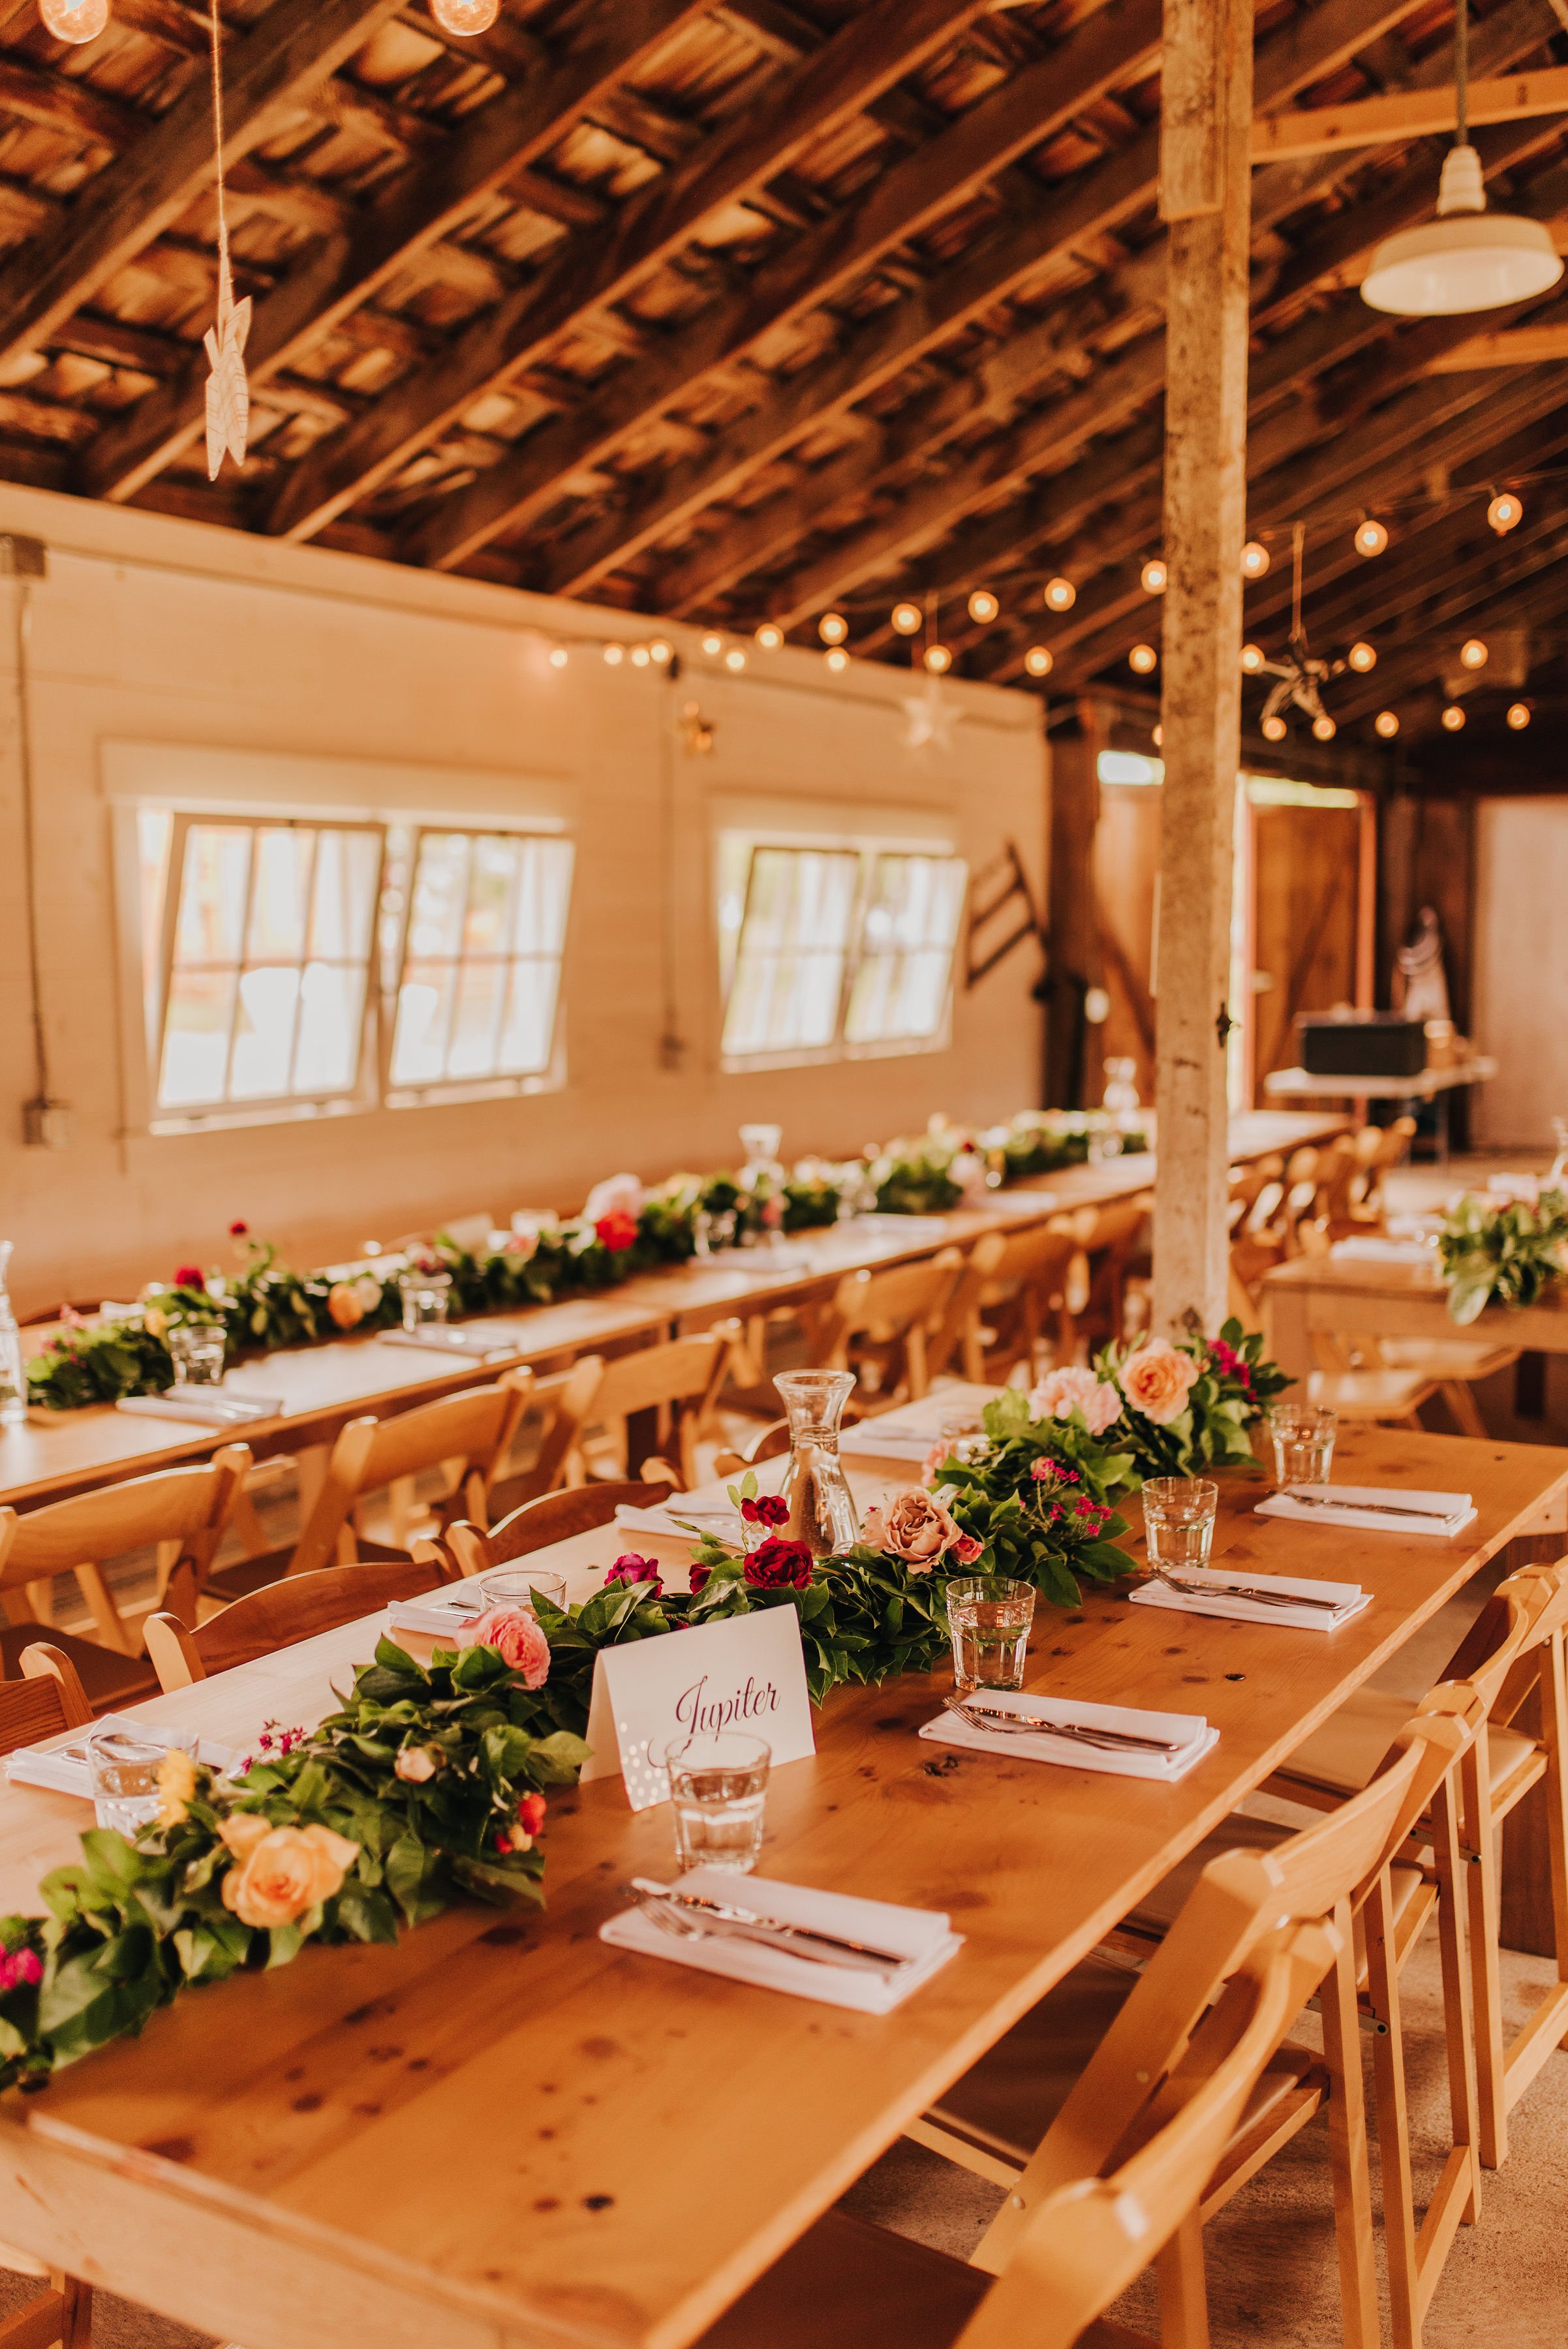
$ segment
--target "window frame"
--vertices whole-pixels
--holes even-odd
[[[159,937],[140,939],[143,1054],[147,1131],[155,1135],[186,1134],[223,1127],[251,1126],[357,1112],[378,1105],[374,1077],[378,1060],[373,1025],[379,1018],[376,924],[385,866],[387,824],[374,816],[300,813],[265,809],[191,809],[149,802],[136,811],[131,829],[135,851],[140,857],[140,817],[146,812],[168,814],[171,823]],[[376,838],[379,849],[367,943],[354,1078],[348,1086],[329,1091],[306,1090],[239,1101],[229,1098],[183,1108],[161,1102],[161,1088],[189,838],[192,829],[244,831],[252,839],[236,974],[244,973],[256,877],[255,836],[264,831],[367,833]],[[155,953],[156,1009],[148,1006],[144,993],[147,966]],[[224,1093],[232,1078],[235,1015],[231,1015]]]
[[[950,1048],[957,957],[961,942],[971,880],[969,861],[955,849],[938,851],[886,843],[863,852],[863,874],[855,951],[851,957],[840,1014],[843,1057],[849,1060],[880,1059],[943,1050]],[[927,1035],[856,1040],[847,1034],[847,1022],[858,974],[867,962],[880,959],[885,952],[898,957],[934,949],[895,946],[888,949],[868,949],[866,943],[866,921],[876,901],[877,869],[881,863],[895,861],[957,864],[961,874],[953,937],[946,952],[946,972],[940,1013],[933,1030]]]

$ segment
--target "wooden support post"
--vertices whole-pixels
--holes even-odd
[[[1102,703],[1087,696],[1077,702],[1077,728],[1052,741],[1051,774],[1045,1106],[1076,1110],[1097,1096],[1085,1006],[1088,991],[1101,984],[1102,974],[1094,851],[1099,812],[1098,754],[1108,741],[1109,712]]]
[[[1161,214],[1168,224],[1164,551],[1169,576],[1163,614],[1163,792],[1157,1022],[1158,1160],[1154,1247],[1156,1329],[1169,1335],[1197,1321],[1212,1333],[1225,1318],[1227,1293],[1227,1037],[1234,810],[1239,760],[1241,618],[1241,554],[1244,534],[1252,34],[1251,0],[1165,0],[1162,79]]]

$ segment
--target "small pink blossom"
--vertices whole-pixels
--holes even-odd
[[[16,1951],[0,1954],[0,1993],[23,1986],[35,1986],[42,1981],[43,1966],[37,1953],[28,1946]]]
[[[495,1648],[508,1665],[522,1675],[526,1687],[534,1690],[544,1684],[550,1671],[551,1657],[548,1640],[533,1614],[523,1609],[493,1608],[465,1627],[459,1643],[462,1647],[483,1645]]]
[[[1075,1366],[1065,1366],[1052,1370],[1030,1395],[1030,1412],[1036,1420],[1069,1418],[1076,1408],[1091,1435],[1102,1435],[1122,1413],[1122,1400],[1114,1385],[1098,1379],[1091,1369]]]
[[[957,1563],[967,1566],[975,1563],[982,1554],[983,1545],[973,1535],[962,1534],[951,1547],[950,1554]]]

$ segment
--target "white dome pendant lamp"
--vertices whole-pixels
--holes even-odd
[[[1564,265],[1544,224],[1519,215],[1488,213],[1479,155],[1468,140],[1468,0],[1458,0],[1455,32],[1457,115],[1457,140],[1444,160],[1435,222],[1389,237],[1377,247],[1362,289],[1363,299],[1375,309],[1401,316],[1441,316],[1469,313],[1514,304],[1545,292],[1561,278]]]

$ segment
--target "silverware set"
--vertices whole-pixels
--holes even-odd
[[[1358,1513],[1387,1515],[1416,1523],[1445,1522],[1444,1513],[1388,1504],[1337,1499],[1307,1493],[1300,1487],[1286,1487],[1283,1495],[1296,1505],[1310,1508],[1338,1510],[1353,1509]]]
[[[1151,1565],[1147,1570],[1150,1578],[1182,1596],[1210,1599],[1237,1599],[1265,1606],[1314,1609],[1333,1613],[1341,1611],[1347,1602],[1274,1590],[1264,1587],[1231,1583],[1200,1583],[1174,1575],[1168,1570]]]
[[[644,1894],[640,1911],[655,1926],[673,1938],[689,1940],[730,1940],[769,1948],[818,1964],[890,1979],[916,1962],[912,1956],[885,1950],[818,1929],[793,1925],[750,1908],[682,1892],[649,1878],[634,1878],[631,1889]]]
[[[1169,1755],[1183,1750],[1180,1743],[1105,1727],[1063,1723],[1040,1714],[997,1706],[980,1706],[960,1696],[944,1697],[942,1705],[974,1730],[1005,1735],[1046,1735],[1085,1744],[1104,1750]]]

